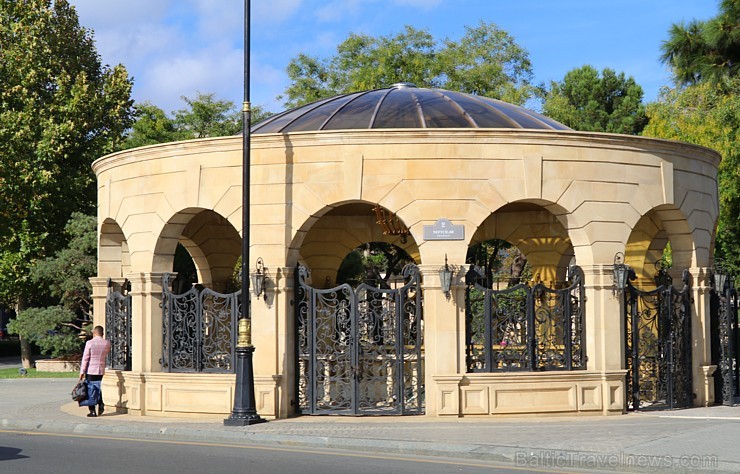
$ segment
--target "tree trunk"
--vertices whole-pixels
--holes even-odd
[[[30,342],[26,339],[21,336],[19,336],[20,347],[21,351],[21,357],[22,367],[27,369],[33,367],[34,361]],[[16,306],[15,310],[17,316],[22,311],[26,309],[25,300],[23,297],[19,297]]]

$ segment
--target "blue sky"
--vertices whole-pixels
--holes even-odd
[[[460,39],[466,26],[476,26],[480,21],[493,22],[513,36],[518,44],[529,52],[537,83],[561,80],[567,71],[587,63],[599,69],[609,67],[633,77],[644,88],[646,101],[655,100],[661,87],[671,85],[669,71],[659,62],[660,46],[671,24],[694,19],[709,19],[718,13],[719,0],[323,0],[252,0],[252,56],[251,102],[274,112],[284,110],[277,98],[289,84],[285,69],[291,58],[302,52],[321,57],[331,56],[338,46],[351,32],[378,36],[398,33],[406,25],[427,30],[438,38]],[[199,91],[232,101],[239,107],[243,97],[243,0],[68,0],[77,8],[82,25],[93,30],[99,52],[105,64],[124,64],[134,79],[134,97],[137,102],[149,101],[168,112],[185,107],[180,96],[192,97]]]

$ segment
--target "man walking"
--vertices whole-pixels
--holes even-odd
[[[95,326],[93,330],[93,338],[86,342],[82,360],[80,366],[80,380],[87,377],[89,400],[89,410],[88,417],[95,417],[103,414],[104,410],[104,406],[101,388],[101,381],[105,372],[106,358],[110,350],[110,342],[103,338],[104,330],[102,326]],[[98,413],[95,412],[95,406],[96,402],[98,407]]]

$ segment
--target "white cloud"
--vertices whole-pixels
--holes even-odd
[[[359,12],[362,1],[360,0],[334,0],[325,5],[320,8],[316,9],[315,14],[318,20],[324,22],[339,22],[351,16],[355,16]]]
[[[183,107],[181,96],[193,97],[197,92],[208,93],[215,93],[217,98],[233,101],[237,106],[241,103],[243,67],[243,56],[240,50],[213,47],[165,58],[143,74],[141,87],[137,89],[137,101],[150,100],[168,113]]]
[[[252,3],[252,9],[251,16],[253,21],[258,21],[268,23],[279,23],[288,19],[297,14],[304,0],[258,0]],[[204,2],[209,0],[200,0]]]

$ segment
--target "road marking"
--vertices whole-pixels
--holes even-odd
[[[327,455],[356,458],[377,459],[380,453],[368,454],[340,452],[327,447],[323,450],[314,450],[302,448],[276,447],[214,443],[191,441],[161,440],[126,437],[118,437],[99,435],[86,435],[28,431],[0,429],[0,433],[40,436],[120,441],[132,441],[146,443],[229,448],[306,454],[321,455]],[[428,459],[410,459],[409,457],[414,455],[410,454],[406,457],[384,455],[382,459],[394,461],[413,462],[432,464],[485,468],[497,467],[511,470],[532,472],[566,474],[577,474],[578,471],[569,472],[569,471],[513,466],[503,463],[492,461],[488,464],[477,463],[465,461],[451,461]]]

